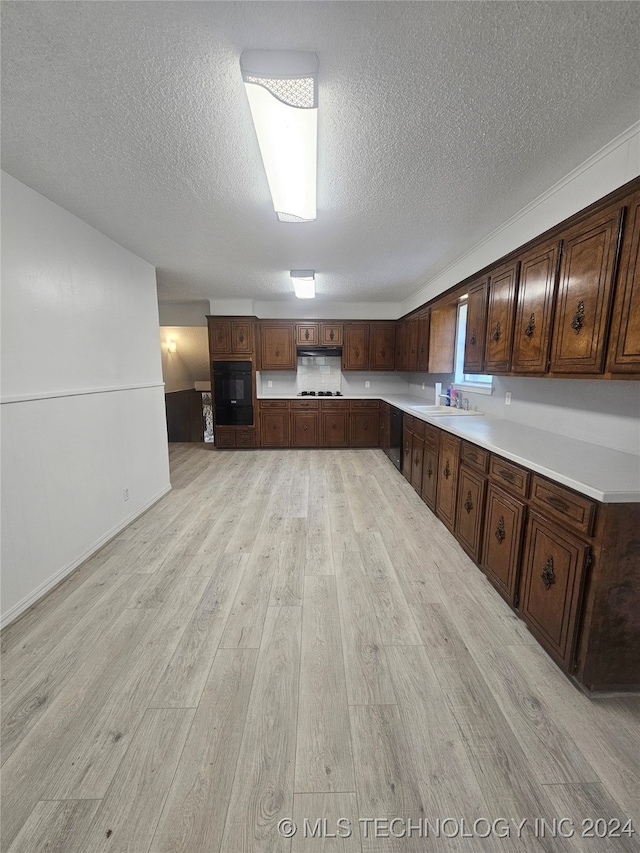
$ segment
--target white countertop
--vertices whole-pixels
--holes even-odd
[[[411,395],[359,394],[340,397],[303,397],[307,399],[380,399],[415,417],[521,465],[569,488],[603,503],[640,503],[640,456],[622,452],[510,421],[486,416],[429,416],[413,410],[412,406],[429,404],[428,400]],[[304,399],[293,395],[268,395],[260,399]]]

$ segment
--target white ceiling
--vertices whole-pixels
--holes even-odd
[[[418,280],[436,273],[638,119],[639,37],[640,4],[623,2],[35,2],[2,2],[2,168],[158,267],[159,298],[169,300],[224,298],[282,299],[290,293],[289,268],[315,268],[319,300],[400,301],[416,290]],[[279,224],[273,211],[240,75],[239,54],[247,48],[316,50],[320,60],[318,218],[311,224]]]

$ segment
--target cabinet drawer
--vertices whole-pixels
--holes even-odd
[[[423,440],[425,433],[425,422],[417,418],[413,418],[413,422],[412,431],[415,436]]]
[[[215,428],[214,433],[214,438],[216,447],[221,448],[234,448],[236,445],[236,434],[234,429]]]
[[[379,400],[351,400],[351,409],[379,409]]]
[[[322,411],[329,410],[348,410],[350,406],[349,400],[324,400],[320,401]]]
[[[490,457],[489,474],[490,479],[498,483],[507,490],[519,496],[523,497],[527,496],[529,481],[529,472],[519,466],[493,455]]]
[[[408,431],[413,432],[414,419],[411,415],[404,414],[403,421],[403,429]]]
[[[469,466],[483,473],[487,472],[490,454],[489,452],[473,444],[463,441],[461,452],[461,460]]]
[[[555,483],[546,480],[540,476],[534,475],[532,479],[530,504],[546,516],[557,520],[588,536],[592,535],[596,509],[596,503],[587,498],[577,494]]]
[[[256,437],[254,429],[239,429],[236,433],[236,447],[256,447]]]
[[[289,400],[263,400],[259,401],[260,410],[279,409],[287,409],[289,405]]]
[[[293,410],[315,410],[319,409],[319,400],[291,400],[290,403],[290,408]]]
[[[436,448],[439,446],[440,440],[440,430],[436,427],[432,426],[426,423],[424,425],[424,436],[425,444],[428,444]]]

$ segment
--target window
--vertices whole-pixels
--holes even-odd
[[[467,311],[467,301],[461,301],[458,306],[456,338],[455,363],[455,375],[454,382],[455,386],[467,390],[479,393],[491,394],[493,389],[492,384],[492,375],[482,374],[472,374],[464,373],[464,357]]]

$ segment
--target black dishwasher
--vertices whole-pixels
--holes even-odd
[[[402,463],[403,433],[403,411],[392,406],[390,408],[390,435],[389,448],[387,455],[397,469],[401,471]]]

